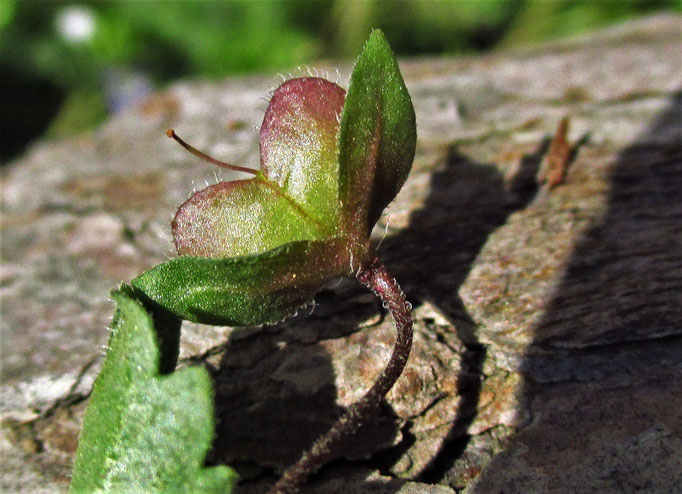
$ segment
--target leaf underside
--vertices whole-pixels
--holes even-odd
[[[139,296],[184,319],[201,323],[244,326],[278,322],[291,314],[311,300],[322,285],[333,277],[349,273],[351,269],[343,240],[333,239],[325,241],[313,242],[304,241],[289,243],[261,254],[221,259],[184,256],[166,262],[144,273],[133,280],[132,284]]]
[[[146,493],[151,492],[230,492],[237,476],[230,468],[223,466],[203,468],[204,459],[213,439],[214,425],[211,382],[205,368],[186,368],[163,376],[159,375],[159,350],[156,344],[152,318],[140,303],[120,290],[111,294],[118,305],[108,349],[101,371],[95,383],[81,432],[70,489],[71,493],[116,492]]]

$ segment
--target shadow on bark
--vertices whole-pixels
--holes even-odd
[[[466,447],[469,439],[465,432],[475,415],[481,387],[483,365],[487,349],[477,341],[473,323],[457,292],[490,234],[505,223],[510,214],[525,207],[537,190],[535,178],[541,161],[548,147],[549,139],[544,139],[532,154],[524,156],[516,174],[507,184],[495,165],[473,162],[458,152],[456,146],[450,147],[443,165],[431,178],[429,196],[424,206],[411,215],[408,228],[383,242],[380,253],[388,268],[401,283],[406,294],[415,306],[424,301],[432,303],[448,318],[466,349],[461,358],[462,367],[458,381],[458,392],[462,399],[456,418],[440,449],[421,473],[418,480],[430,483],[438,482]],[[388,469],[409,446],[409,441],[377,456],[383,468]]]
[[[214,461],[237,465],[246,479],[255,465],[265,465],[277,469],[293,462],[343,411],[335,405],[335,378],[330,357],[320,346],[299,341],[297,332],[318,328],[314,341],[354,332],[358,325],[380,311],[380,303],[357,302],[358,295],[368,293],[354,282],[338,290],[322,292],[317,298],[317,307],[314,313],[272,332],[267,329],[252,336],[243,337],[237,332],[228,342],[219,368],[214,371],[219,415],[218,436],[213,454]],[[480,250],[491,233],[505,222],[510,214],[525,207],[536,193],[535,176],[549,142],[548,138],[539,144],[535,152],[523,158],[516,177],[506,183],[495,165],[472,162],[453,146],[448,149],[441,165],[431,177],[429,195],[423,207],[412,214],[408,227],[382,243],[378,254],[415,307],[424,301],[432,303],[451,321],[459,339],[465,343],[459,387],[463,400],[455,422],[442,447],[422,474],[420,480],[428,482],[439,480],[466,446],[469,438],[464,434],[475,415],[479,397],[485,349],[476,339],[473,324],[457,293]],[[408,426],[398,432],[392,408],[385,403],[378,416],[348,441],[347,453],[356,459],[371,456],[370,467],[388,470],[414,441]],[[403,437],[397,446],[389,447],[400,432]],[[396,480],[389,488],[398,491],[403,482]],[[258,391],[246,392],[245,383],[250,383]],[[297,389],[295,382],[303,383],[306,392]],[[239,492],[250,492],[248,482]],[[314,377],[307,373],[311,368],[316,369]]]
[[[362,323],[377,316],[381,307],[379,302],[367,302],[366,292],[362,286],[355,286],[355,280],[350,280],[334,290],[324,290],[316,297],[315,312],[302,314],[282,324],[253,332],[253,328],[234,331],[227,343],[218,368],[213,370],[218,418],[217,436],[211,456],[211,462],[227,464],[236,468],[243,481],[238,493],[263,492],[263,483],[273,483],[284,469],[294,463],[340,416],[345,409],[336,405],[337,393],[332,358],[319,342],[329,339],[335,339],[354,333]],[[390,407],[384,405],[378,414],[344,443],[338,455],[352,460],[369,458],[378,445],[391,444],[399,432]]]
[[[609,177],[610,189],[606,211],[586,232],[577,243],[557,292],[534,331],[534,337],[521,364],[521,371],[527,377],[521,395],[534,394],[534,408],[544,407],[542,400],[553,394],[538,394],[538,384],[566,381],[597,381],[622,376],[622,382],[629,382],[633,377],[657,379],[654,369],[679,360],[680,328],[682,324],[682,307],[679,302],[682,245],[682,91],[672,96],[669,106],[637,141],[620,152]],[[554,463],[557,470],[543,475],[555,476],[556,488],[561,490],[560,477],[568,466],[560,464],[564,451],[573,451],[580,465],[569,465],[581,470],[581,478],[569,479],[579,491],[582,485],[604,486],[605,478],[590,475],[618,476],[618,469],[635,476],[644,469],[645,480],[657,472],[646,472],[646,468],[614,453],[609,456],[608,471],[595,474],[599,467],[591,467],[600,461],[589,448],[591,424],[600,424],[599,434],[614,440],[626,430],[628,417],[644,417],[655,404],[638,401],[636,397],[621,397],[615,392],[602,396],[595,402],[589,386],[573,388],[575,403],[584,402],[588,407],[554,412],[552,418],[535,417],[545,429],[534,434],[523,450],[540,449],[543,455],[536,453],[528,467],[543,469]],[[503,453],[495,456],[471,492],[518,492],[534,487],[526,472],[508,473],[514,469],[511,458]],[[674,384],[669,384],[669,392],[674,392]],[[518,433],[510,441],[519,440]]]

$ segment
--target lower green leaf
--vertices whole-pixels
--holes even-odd
[[[140,303],[121,291],[114,291],[113,297],[117,304],[108,350],[100,373],[95,383],[79,440],[70,493],[112,492],[144,493],[155,492],[230,492],[237,476],[230,468],[223,466],[204,468],[205,456],[211,445],[214,433],[212,386],[207,371],[202,368],[187,368],[162,376],[159,372],[159,354],[151,316]]]
[[[144,273],[131,282],[138,296],[184,319],[207,324],[219,324],[241,326],[274,323],[294,313],[298,308],[310,302],[323,283],[336,276],[348,274],[352,269],[349,261],[344,239],[335,239],[327,241],[305,241],[293,242],[260,254],[222,259],[184,256],[164,263]]]

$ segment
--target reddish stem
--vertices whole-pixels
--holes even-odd
[[[200,151],[187,143],[175,133],[174,129],[171,128],[166,131],[166,135],[170,138],[172,138],[192,154],[208,162],[231,170],[249,173],[254,175],[258,175],[258,171],[253,169],[229,164],[216,159]]]
[[[310,450],[306,451],[297,462],[286,470],[278,482],[269,490],[267,494],[287,494],[296,492],[309,476],[326,463],[335,458],[335,451],[342,440],[353,433],[361,426],[368,415],[379,406],[383,398],[390,390],[403,371],[410,353],[412,344],[412,320],[409,306],[396,280],[389,275],[380,260],[376,257],[357,273],[357,279],[375,293],[384,303],[393,317],[397,333],[397,337],[393,352],[387,365],[374,384],[359,401],[350,406],[331,428],[314,443]]]

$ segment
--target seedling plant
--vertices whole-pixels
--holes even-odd
[[[315,470],[336,456],[340,442],[355,431],[389,391],[406,366],[412,342],[412,323],[409,306],[396,281],[389,275],[370,242],[371,229],[405,182],[414,157],[416,138],[414,109],[395,59],[381,31],[373,31],[354,66],[347,92],[336,84],[316,76],[286,81],[273,93],[260,130],[260,170],[226,164],[193,148],[170,129],[167,134],[193,153],[219,166],[250,174],[252,178],[218,183],[193,194],[178,210],[171,227],[179,256],[144,273],[112,294],[117,306],[104,364],[95,384],[81,433],[71,484],[71,492],[126,491],[229,492],[237,477],[228,466],[204,467],[204,459],[213,439],[214,429],[211,380],[204,368],[174,370],[177,360],[181,319],[208,324],[239,326],[270,324],[283,320],[311,301],[325,283],[340,276],[353,276],[377,295],[393,317],[397,332],[396,345],[385,369],[362,398],[346,410],[335,424],[311,446],[271,489],[271,493],[295,492]]]

